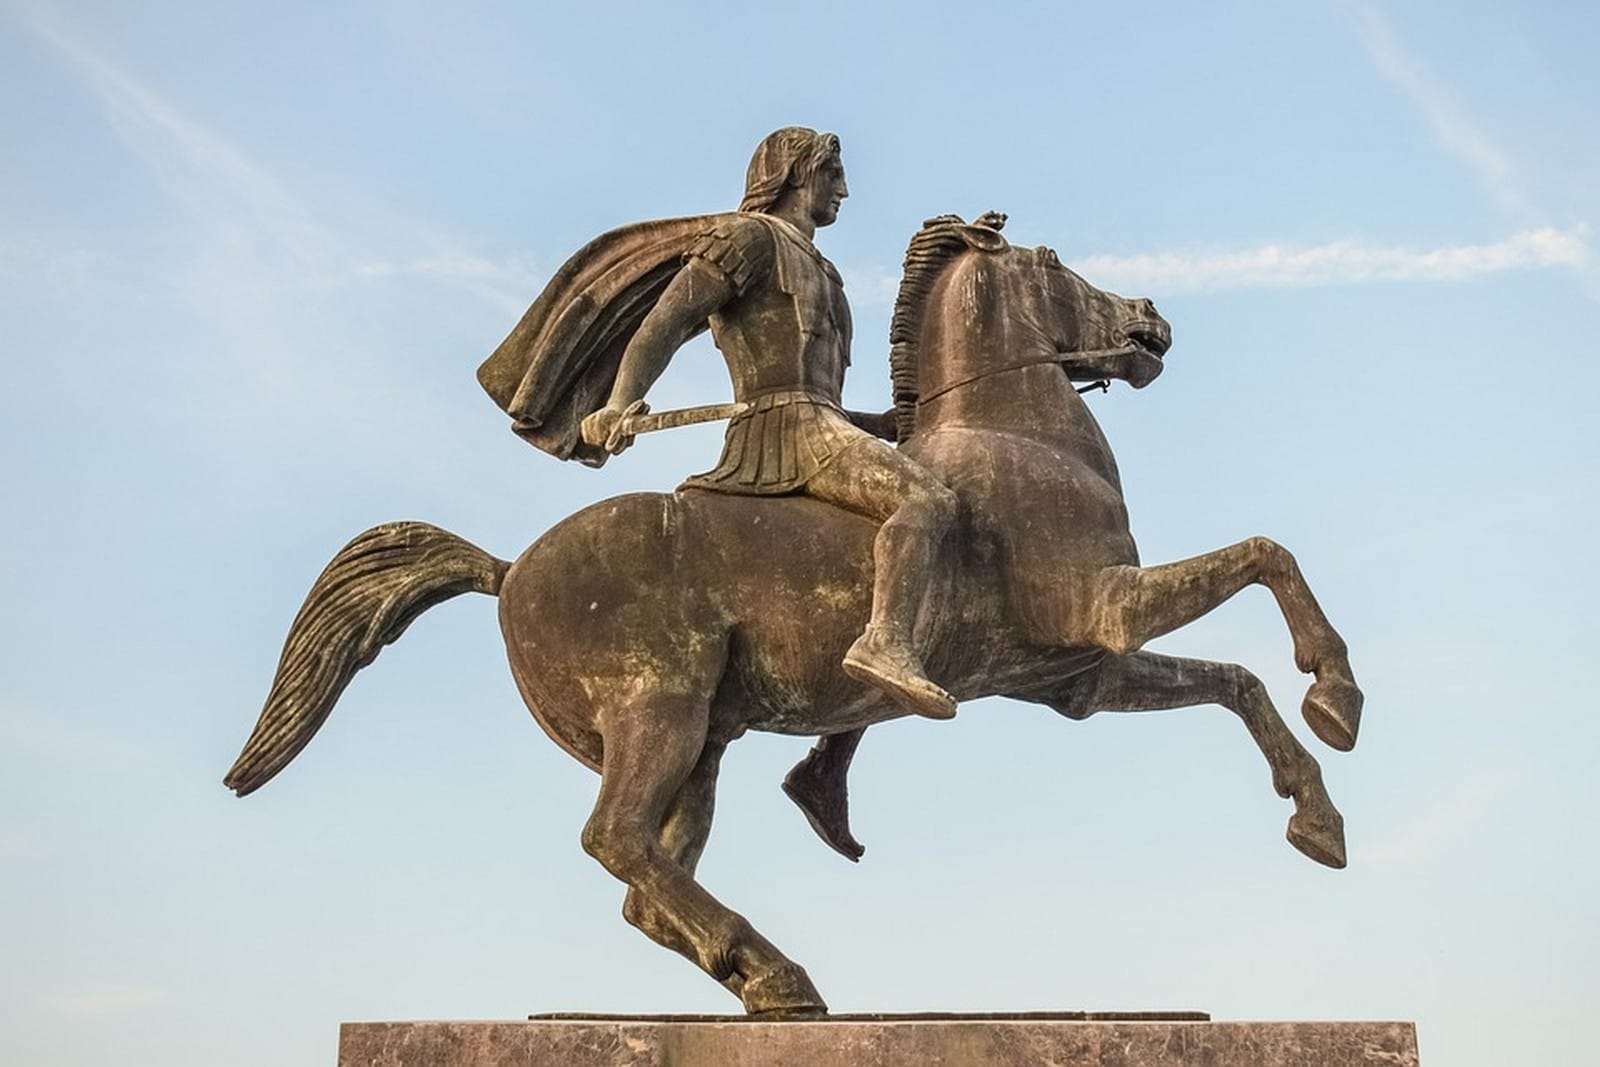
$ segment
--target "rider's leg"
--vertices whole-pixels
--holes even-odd
[[[799,806],[814,830],[828,845],[853,862],[858,862],[865,849],[853,836],[849,827],[848,812],[847,773],[855,751],[865,731],[864,728],[820,737],[817,743],[783,780],[783,791]]]
[[[915,625],[936,549],[955,519],[958,503],[955,495],[927,470],[879,440],[864,435],[835,456],[805,484],[806,495],[883,522],[874,543],[875,570],[872,614],[869,626],[846,655],[845,670],[854,677],[878,686],[915,713],[938,719],[954,717],[955,701],[947,692],[926,678],[914,642]]]

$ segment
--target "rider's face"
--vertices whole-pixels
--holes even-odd
[[[844,169],[839,157],[832,157],[818,166],[807,181],[805,187],[812,220],[819,227],[829,225],[837,219],[841,202],[849,195]]]

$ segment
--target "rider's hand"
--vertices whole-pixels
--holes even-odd
[[[613,454],[619,453],[631,445],[635,438],[631,435],[621,435],[620,430],[624,419],[628,416],[645,412],[649,408],[641,401],[637,401],[625,407],[609,405],[592,413],[583,420],[579,431],[585,443],[605,450]]]

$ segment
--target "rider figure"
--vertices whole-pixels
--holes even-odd
[[[721,460],[713,470],[688,479],[683,487],[736,494],[802,494],[881,522],[874,544],[875,579],[870,623],[844,656],[844,670],[920,715],[943,720],[955,715],[955,698],[926,677],[912,634],[936,548],[956,515],[956,496],[926,470],[867,430],[893,436],[886,417],[846,413],[841,405],[842,380],[849,362],[850,316],[839,274],[811,241],[817,227],[832,224],[848,191],[837,136],[791,126],[766,137],[752,157],[739,213],[713,216],[626,348],[608,403],[582,421],[583,440],[616,453],[631,442],[620,433],[625,415],[642,407],[642,399],[675,352],[707,322],[732,376],[735,399],[747,406],[728,426]]]

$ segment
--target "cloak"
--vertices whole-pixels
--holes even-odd
[[[560,459],[574,459],[599,468],[610,454],[583,442],[579,431],[583,418],[606,404],[626,346],[681,266],[684,255],[720,216],[703,215],[636,223],[607,232],[581,248],[556,273],[513,330],[477,371],[478,380],[498,406],[513,418],[513,432]]]

